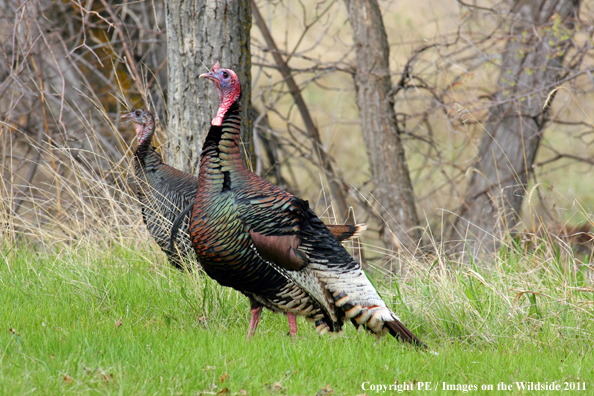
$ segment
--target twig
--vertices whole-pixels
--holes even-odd
[[[261,15],[254,1],[252,1],[252,15],[267,44],[268,48],[279,68],[281,74],[292,96],[299,111],[307,131],[314,143],[315,151],[328,179],[330,189],[339,209],[340,216],[338,216],[338,221],[348,214],[348,206],[346,202],[346,196],[345,192],[348,188],[345,183],[341,182],[333,168],[330,157],[321,142],[319,132],[302,97],[300,89],[293,78],[291,69],[281,55],[272,36]]]
[[[115,28],[121,41],[126,55],[125,60],[127,65],[128,65],[142,97],[145,103],[148,103],[146,92],[142,84],[142,80],[139,73],[133,56],[121,27],[121,21],[117,17],[111,8],[107,3],[106,0],[101,0],[107,11],[110,15],[115,24]]]
[[[44,130],[42,123],[38,127],[38,131],[36,143],[35,152],[32,162],[25,180],[25,188],[23,189],[29,188],[31,191],[31,183],[37,169],[39,161],[41,157],[41,153],[39,147],[41,146],[41,142],[43,135]],[[23,201],[23,197],[21,195],[15,202],[13,208],[14,215],[17,216],[20,207]],[[25,194],[24,189],[20,194]]]

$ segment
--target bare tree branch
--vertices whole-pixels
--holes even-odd
[[[321,165],[325,171],[332,195],[338,207],[338,213],[337,220],[340,222],[348,217],[348,206],[346,200],[348,188],[340,179],[334,171],[331,158],[325,150],[320,137],[319,132],[302,97],[301,92],[292,75],[291,69],[283,58],[277,47],[275,42],[258,9],[257,5],[252,1],[252,12],[255,22],[262,34],[267,44],[269,51],[275,60],[299,111],[308,133],[314,143],[314,148]],[[353,219],[349,218],[346,220],[352,224]]]

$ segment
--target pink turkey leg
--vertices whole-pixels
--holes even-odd
[[[291,312],[287,312],[287,316],[289,324],[290,334],[292,336],[296,336],[297,334],[297,327],[296,318],[295,314]]]
[[[251,317],[248,331],[247,340],[248,342],[250,339],[254,334],[258,324],[262,309],[262,307],[258,307],[256,308],[252,308],[251,311]]]

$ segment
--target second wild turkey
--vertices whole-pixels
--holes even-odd
[[[154,117],[150,111],[143,109],[135,109],[121,117],[134,122],[137,134],[138,146],[134,154],[134,171],[136,182],[136,192],[141,208],[143,220],[150,234],[167,256],[170,263],[178,269],[183,269],[185,264],[196,263],[196,258],[188,232],[189,216],[184,209],[191,209],[197,194],[198,184],[198,178],[192,175],[174,168],[164,163],[161,156],[155,149],[152,144],[155,128]],[[340,241],[358,237],[360,233],[367,228],[364,224],[355,225],[329,225],[330,232]],[[291,330],[295,332],[296,326],[295,319],[290,313],[288,317]],[[258,309],[257,303],[251,307]]]
[[[170,249],[170,239],[172,224],[182,210],[190,206],[195,199],[198,187],[198,178],[185,172],[176,169],[164,163],[161,156],[155,149],[152,144],[155,128],[154,117],[150,111],[142,109],[138,109],[121,116],[134,122],[137,134],[138,146],[134,154],[134,171],[136,182],[136,193],[140,204],[144,222],[152,237],[167,256],[170,263],[178,269],[183,269],[184,263],[192,263],[196,262],[188,232],[189,216],[184,216],[183,222],[180,226],[182,232],[176,235],[175,242],[177,248]]]
[[[350,320],[356,327],[363,326],[377,335],[388,333],[416,345],[425,346],[385,304],[360,267],[309,207],[308,203],[277,187],[248,170],[240,157],[239,142],[241,85],[235,71],[222,68],[217,61],[211,71],[200,76],[213,81],[219,93],[220,105],[204,143],[200,162],[199,187],[191,217],[190,234],[194,248],[205,272],[221,284],[234,288],[249,297],[252,304],[252,316],[247,337],[261,314],[257,307],[265,306],[273,311],[305,316],[308,321],[314,322],[318,332],[339,331],[345,320]]]

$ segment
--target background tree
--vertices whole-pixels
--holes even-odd
[[[378,203],[378,211],[385,223],[383,237],[385,245],[399,248],[402,243],[409,248],[413,247],[421,237],[413,189],[404,150],[397,126],[392,97],[392,88],[389,61],[389,46],[380,9],[376,0],[345,0],[352,32],[356,55],[356,66],[354,82],[361,126],[369,160],[373,185],[372,194]]]
[[[515,0],[511,8],[510,32],[511,37],[505,46],[496,91],[492,96],[494,105],[490,110],[465,198],[453,231],[455,237],[462,236],[491,251],[497,248],[503,234],[514,231],[519,220],[523,200],[526,193],[528,179],[542,138],[543,130],[547,126],[549,106],[554,97],[553,88],[567,73],[563,65],[574,31],[580,4],[580,0],[551,0],[529,1]]]
[[[246,0],[215,1],[195,0],[188,1],[178,0],[166,0],[166,9],[169,82],[168,87],[168,162],[174,167],[193,174],[197,172],[202,145],[218,106],[218,95],[213,85],[198,80],[198,76],[203,73],[218,59],[223,67],[235,69],[242,82],[242,140],[244,157],[250,166],[254,161],[254,154],[251,121],[251,62],[250,45],[251,11],[250,1]]]

